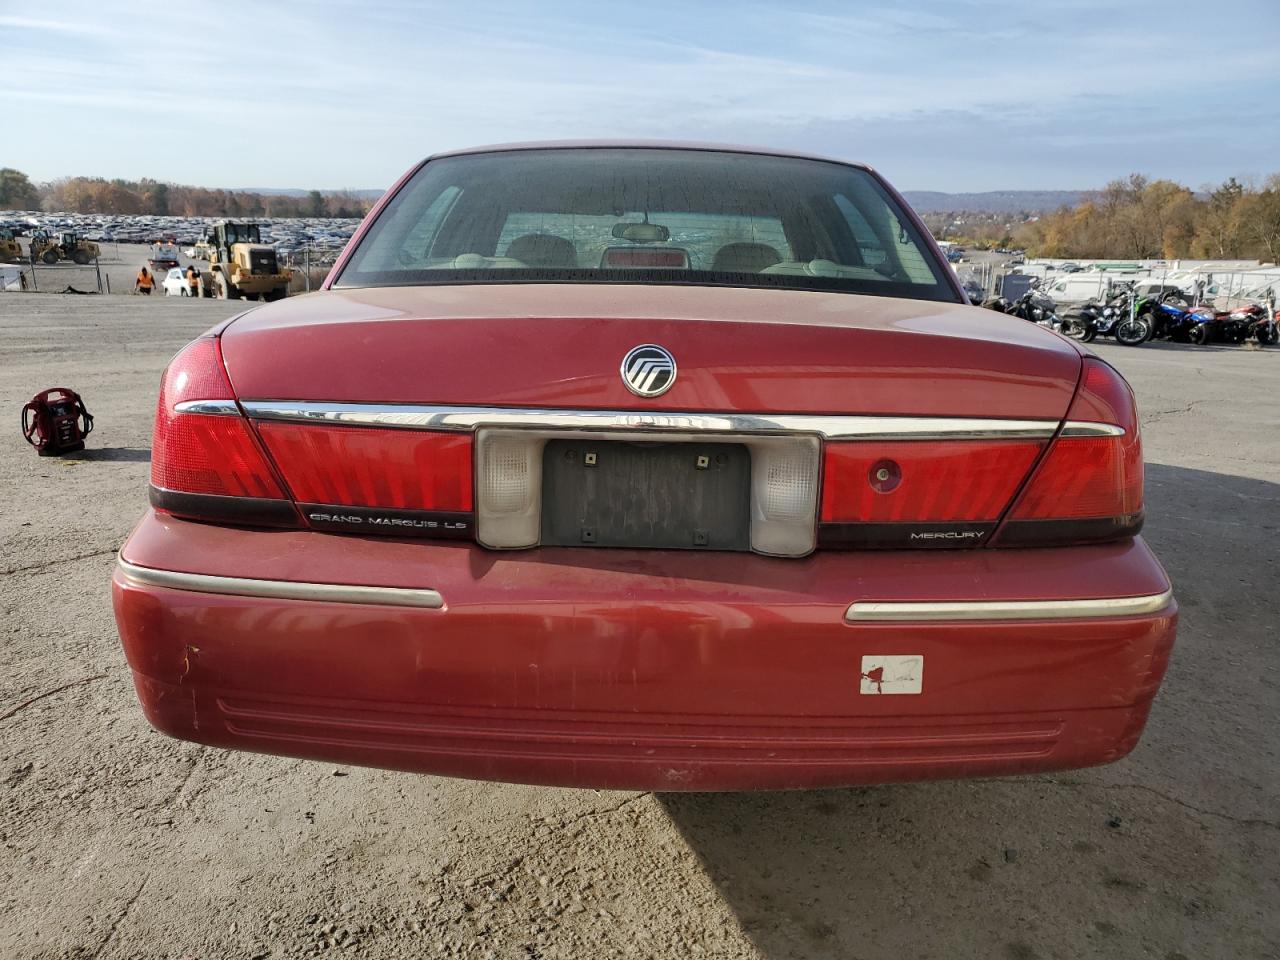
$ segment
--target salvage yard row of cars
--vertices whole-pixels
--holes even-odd
[[[855,163],[745,148],[588,143],[509,146],[438,155],[410,170],[363,223],[317,295],[257,306],[193,341],[172,360],[161,382],[151,461],[150,507],[120,552],[112,583],[117,624],[144,712],[159,730],[204,744],[438,774],[545,784],[661,790],[793,788],[1066,769],[1116,760],[1137,744],[1174,643],[1177,609],[1167,576],[1143,539],[1143,458],[1133,393],[1117,371],[1082,345],[1032,323],[973,307],[923,225],[879,174]]]
[[[65,231],[73,232],[85,240],[100,243],[131,243],[148,244],[161,240],[172,240],[184,247],[192,247],[200,241],[219,218],[187,218],[152,216],[27,212],[7,212],[0,224],[0,229],[8,229],[18,236],[30,236],[40,232],[55,236]],[[262,232],[264,242],[274,245],[283,256],[308,247],[320,250],[338,250],[346,244],[359,225],[360,219],[336,218],[293,218],[287,219],[253,218]]]

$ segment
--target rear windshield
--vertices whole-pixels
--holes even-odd
[[[861,169],[831,162],[725,152],[660,149],[580,148],[513,151],[447,157],[429,162],[400,190],[367,231],[334,286],[343,287],[461,283],[542,282],[701,284],[842,291],[955,302],[959,300],[928,244],[874,176]]]

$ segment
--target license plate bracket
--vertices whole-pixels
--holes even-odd
[[[636,548],[749,551],[750,545],[751,454],[746,445],[734,443],[648,442],[584,439],[555,439],[547,441],[543,453],[541,544],[546,545]]]

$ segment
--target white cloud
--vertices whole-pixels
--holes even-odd
[[[9,29],[21,31],[36,31],[48,33],[113,38],[124,37],[123,32],[110,26],[73,19],[52,20],[0,15],[0,29]]]

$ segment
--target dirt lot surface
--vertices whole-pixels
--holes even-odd
[[[88,452],[68,460],[38,460],[9,421],[0,442],[0,957],[191,958],[332,956],[907,958],[1261,958],[1280,954],[1280,783],[1275,585],[1280,527],[1280,349],[1099,346],[1133,381],[1143,408],[1148,461],[1148,538],[1171,572],[1184,613],[1174,661],[1141,745],[1113,767],[1020,779],[765,795],[653,795],[546,789],[431,778],[204,749],[165,738],[144,723],[115,634],[107,588],[114,554],[144,506],[152,412],[160,369],[181,343],[238,309],[215,301],[0,294],[0,406],[11,419],[34,391],[56,384],[81,390],[98,421]]]

